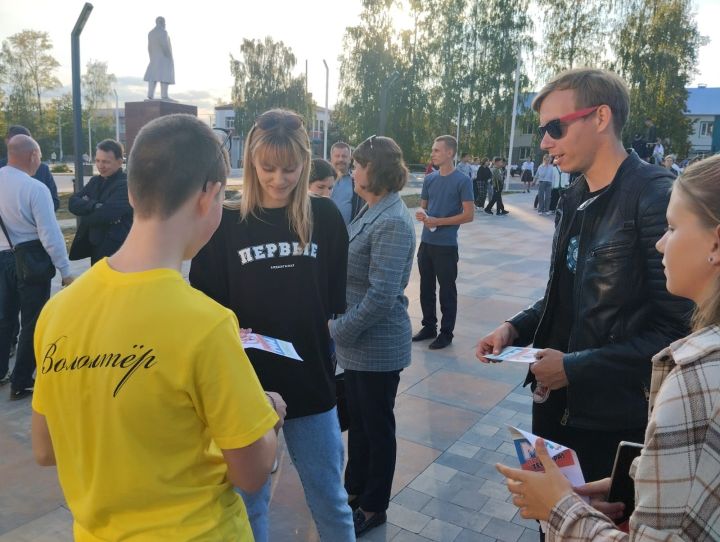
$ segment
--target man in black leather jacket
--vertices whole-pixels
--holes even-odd
[[[114,254],[123,243],[132,225],[133,211],[129,203],[127,179],[126,174],[122,171],[123,151],[121,144],[108,138],[98,144],[96,150],[96,165],[100,174],[92,177],[86,186],[69,198],[69,212],[82,217],[69,254],[71,261],[91,257],[91,265],[103,258]]]
[[[666,289],[661,255],[655,250],[655,242],[664,234],[672,176],[661,168],[644,163],[636,154],[623,148],[620,135],[629,113],[629,96],[624,82],[614,74],[602,70],[584,69],[566,71],[547,84],[532,103],[540,118],[541,147],[556,157],[560,170],[583,173],[565,192],[558,206],[549,278],[544,298],[507,321],[478,343],[478,358],[512,344],[541,348],[526,380],[542,401],[542,387],[551,390],[545,402],[533,402],[533,433],[575,449],[587,481],[610,476],[617,445],[623,439],[642,443],[647,422],[651,356],[689,332],[690,302],[670,295]]]

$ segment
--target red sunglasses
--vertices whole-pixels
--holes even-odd
[[[537,128],[542,141],[546,133],[553,139],[558,140],[565,136],[564,129],[568,124],[576,120],[584,118],[596,111],[600,106],[589,107],[568,114],[548,122],[544,125]]]

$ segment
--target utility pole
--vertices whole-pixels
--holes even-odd
[[[59,159],[61,163],[63,160],[63,152],[62,135],[61,112],[61,105],[58,101],[58,124],[59,146]]]
[[[72,93],[74,128],[75,177],[74,186],[75,193],[83,188],[83,166],[81,154],[82,142],[81,95],[80,72],[80,44],[79,39],[85,25],[93,8],[92,4],[85,3],[81,12],[71,33],[72,82]]]
[[[325,67],[326,73],[326,79],[325,102],[325,116],[324,135],[323,158],[327,160],[327,142],[328,136],[329,114],[329,68],[327,63],[323,58],[323,63]]]
[[[512,158],[517,110],[519,87],[521,56],[521,49],[518,48],[516,69],[515,74],[515,83],[513,105],[511,121],[511,125],[509,145],[508,165],[507,169],[504,189],[507,191],[509,188],[511,176],[512,164]]]
[[[115,138],[118,143],[120,142],[120,135],[119,112],[119,104],[118,95],[116,89],[112,89],[115,96]]]

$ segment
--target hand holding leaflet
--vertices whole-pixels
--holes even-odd
[[[540,351],[540,349],[525,347],[521,347],[507,346],[498,354],[485,354],[484,357],[490,360],[499,362],[508,361],[531,364],[537,361],[535,354]]]

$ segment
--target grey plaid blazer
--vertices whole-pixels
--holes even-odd
[[[347,309],[345,313],[330,323],[330,334],[335,341],[338,364],[343,368],[358,371],[378,372],[399,370],[410,365],[411,355],[411,325],[407,310],[408,301],[404,294],[411,272],[415,250],[415,228],[408,210],[398,193],[390,193],[370,209],[367,205],[349,225],[349,249],[347,273]]]

